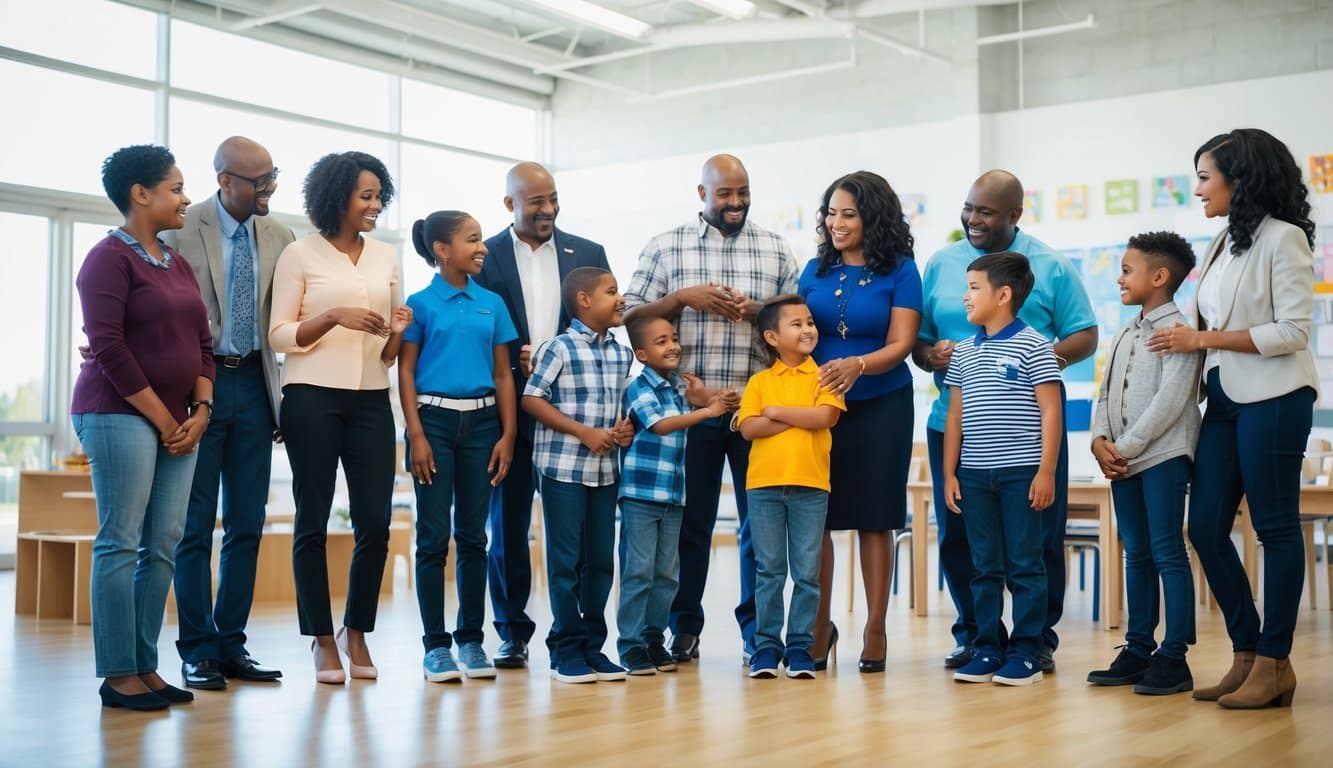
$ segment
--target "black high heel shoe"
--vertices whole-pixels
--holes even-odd
[[[123,708],[138,711],[150,711],[166,709],[169,705],[168,701],[153,691],[137,694],[125,694],[114,689],[108,682],[104,681],[99,690],[99,694],[104,707],[113,708]]]
[[[863,656],[859,659],[858,666],[859,671],[866,674],[875,673],[883,673],[886,668],[886,658],[883,657],[879,659],[871,660],[867,659]],[[887,647],[887,641],[885,643]]]
[[[831,659],[836,665],[837,649],[837,645],[839,636],[837,626],[830,621],[830,627],[828,647],[824,656],[814,659],[815,671],[825,671]]]

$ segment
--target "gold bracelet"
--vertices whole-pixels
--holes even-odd
[[[866,364],[864,359],[862,356],[858,356],[857,358],[860,367],[859,374],[864,374],[866,369]]]

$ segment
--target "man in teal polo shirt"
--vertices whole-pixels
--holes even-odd
[[[948,389],[941,385],[956,342],[977,332],[967,320],[961,297],[966,287],[966,268],[974,259],[989,253],[1010,251],[1026,255],[1035,277],[1034,287],[1017,317],[1053,342],[1057,361],[1063,369],[1094,354],[1098,343],[1097,322],[1080,276],[1066,257],[1017,227],[1023,211],[1023,185],[1014,175],[1002,170],[992,170],[979,177],[970,189],[960,217],[966,238],[936,252],[926,264],[923,280],[924,303],[921,327],[912,357],[918,366],[934,375],[940,395],[932,407],[926,429],[942,570],[959,615],[952,629],[958,647],[945,658],[946,668],[958,668],[970,661],[977,630],[970,586],[973,568],[965,528],[960,517],[951,517],[943,498],[943,435],[948,404]],[[1062,616],[1066,577],[1064,545],[1068,495],[1068,436],[1062,439],[1057,469],[1055,502],[1043,512],[1043,551],[1047,580],[1048,607],[1040,659],[1044,672],[1054,671],[1053,653],[1059,642],[1053,627]]]

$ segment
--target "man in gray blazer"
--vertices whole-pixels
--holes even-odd
[[[177,548],[174,584],[179,620],[178,648],[185,685],[197,689],[224,689],[227,677],[266,682],[282,677],[280,670],[263,667],[247,652],[244,633],[253,597],[259,544],[266,515],[273,443],[282,441],[276,426],[281,393],[279,368],[267,338],[274,271],[280,252],[295,239],[291,229],[268,217],[269,199],[276,189],[278,172],[267,149],[248,138],[230,137],[219,146],[213,159],[219,187],[217,194],[189,207],[181,230],[163,234],[193,269],[209,317],[217,370],[209,427],[201,440],[183,536]],[[223,531],[216,602],[212,594],[211,553],[220,484],[223,504]]]

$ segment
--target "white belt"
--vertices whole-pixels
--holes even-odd
[[[418,395],[417,400],[418,404],[464,412],[475,411],[495,405],[496,399],[494,395],[477,398],[467,398],[459,399],[427,395]]]

